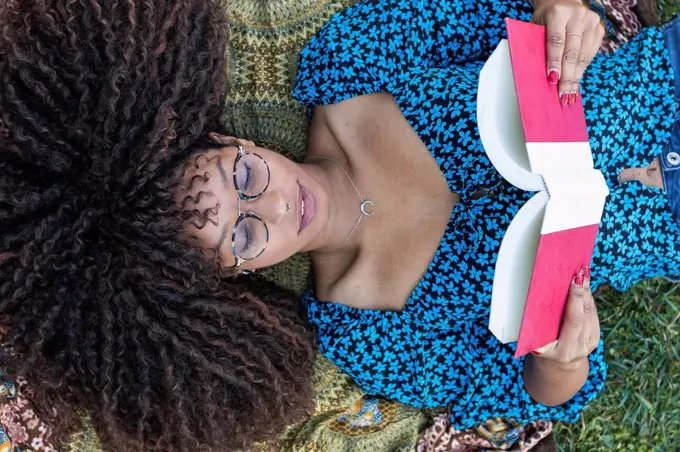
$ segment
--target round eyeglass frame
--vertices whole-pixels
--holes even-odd
[[[241,201],[252,201],[262,196],[270,185],[271,175],[269,167],[264,158],[258,154],[245,150],[242,145],[237,145],[238,153],[233,166],[233,179],[234,187],[238,196],[238,202],[237,206],[239,215],[234,225],[232,236],[232,250],[235,260],[234,268],[239,268],[245,262],[251,261],[262,255],[269,240],[269,231],[267,226],[260,216],[252,212],[245,213],[241,212]],[[236,173],[236,169],[239,162],[244,156],[250,154],[260,159],[264,165],[267,171],[267,182],[264,188],[258,193],[254,195],[247,195],[239,188]],[[239,225],[247,218],[252,218],[257,220],[264,226],[265,232],[265,243],[261,251],[256,255],[250,258],[244,258],[240,256],[236,250],[236,232]]]

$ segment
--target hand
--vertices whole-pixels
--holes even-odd
[[[571,284],[562,324],[558,340],[533,352],[537,361],[542,361],[546,364],[551,362],[559,367],[567,369],[580,366],[582,361],[587,358],[597,346],[600,340],[600,324],[593,296],[590,290],[590,279],[589,268],[584,268]]]
[[[563,105],[574,103],[579,92],[580,81],[586,68],[598,51],[605,33],[605,29],[598,14],[585,7],[580,0],[534,0],[535,9],[532,22],[546,27],[547,47],[547,72],[550,82],[554,84],[559,83],[558,94]]]

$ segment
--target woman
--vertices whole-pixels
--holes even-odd
[[[574,420],[604,384],[605,374],[597,313],[589,289],[588,268],[576,275],[558,343],[520,361],[512,357],[513,347],[500,344],[486,329],[496,252],[510,220],[530,195],[504,183],[485,156],[475,128],[475,103],[479,69],[502,36],[505,16],[529,20],[533,10],[525,1],[483,2],[444,0],[433,2],[377,0],[356,5],[335,16],[301,53],[295,98],[313,109],[306,164],[299,165],[243,139],[214,135],[181,178],[194,183],[189,191],[178,190],[177,199],[213,221],[187,230],[189,239],[235,271],[251,271],[272,265],[300,251],[312,251],[316,287],[304,299],[322,351],[368,392],[422,407],[448,406],[458,429],[478,424],[495,415],[525,421],[543,418]],[[581,83],[596,163],[612,188],[592,261],[592,288],[608,282],[623,291],[638,280],[679,271],[680,232],[665,191],[639,183],[618,184],[619,174],[623,169],[645,167],[659,155],[670,137],[673,79],[664,38],[659,30],[648,30],[614,56],[598,56]],[[598,18],[572,0],[536,1],[536,20],[546,21],[550,46],[546,76],[557,84],[565,108],[575,101],[579,76],[603,32]]]
[[[299,301],[271,287],[260,297],[242,282],[225,279],[217,267],[175,240],[187,223],[201,220],[191,215],[184,219],[173,199],[173,171],[190,153],[190,144],[216,125],[225,84],[225,23],[219,2],[207,0],[52,1],[0,2],[0,317],[3,330],[3,355],[10,358],[10,371],[26,378],[46,419],[57,424],[61,433],[75,425],[72,413],[87,408],[106,449],[115,451],[150,450],[174,451],[242,449],[255,440],[267,440],[305,413],[310,401],[309,375],[313,357],[312,334],[299,307]]]

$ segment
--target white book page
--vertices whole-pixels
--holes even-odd
[[[541,230],[541,235],[600,223],[605,204],[609,191],[603,175],[599,170],[591,169],[583,171],[553,171],[545,173],[543,177],[550,199],[546,207],[544,220]]]
[[[588,142],[561,142],[543,143],[533,142],[526,144],[531,170],[534,173],[543,175],[547,173],[558,171],[580,171],[593,169],[594,165],[592,151]]]
[[[502,241],[498,254],[493,284],[489,326],[490,331],[503,343],[513,342],[517,340],[519,333],[536,256],[546,205],[549,200],[547,192],[541,191],[529,200],[519,211],[510,224]]]
[[[507,40],[502,40],[485,64],[481,72],[477,100],[477,119],[480,136],[484,149],[492,164],[507,181],[522,189],[530,191],[540,191],[543,187],[540,176],[532,173],[517,100],[508,44]]]

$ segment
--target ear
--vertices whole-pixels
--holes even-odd
[[[254,146],[256,144],[252,141],[234,137],[222,135],[214,132],[208,133],[208,138],[216,143],[220,144],[229,145]]]

